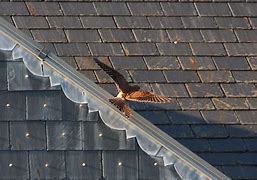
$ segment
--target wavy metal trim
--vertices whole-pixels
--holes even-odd
[[[108,126],[114,129],[121,130],[125,130],[127,138],[136,137],[138,143],[142,150],[144,150],[148,155],[162,157],[164,161],[164,165],[174,165],[175,169],[182,179],[200,180],[201,179],[210,179],[202,173],[195,169],[191,167],[184,161],[180,159],[172,152],[151,139],[146,137],[144,133],[141,132],[139,128],[136,127],[125,121],[121,121],[119,116],[115,113],[109,109],[102,106],[98,99],[85,91],[81,89],[74,84],[68,79],[57,72],[45,63],[49,60],[46,57],[45,61],[40,61],[39,58],[29,52],[21,46],[13,41],[7,38],[4,34],[0,33],[0,49],[13,50],[13,59],[23,58],[24,63],[30,72],[35,75],[45,77],[49,77],[52,86],[61,85],[64,93],[69,99],[77,103],[87,103],[90,111],[98,111],[104,123]]]

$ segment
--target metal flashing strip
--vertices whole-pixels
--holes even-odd
[[[0,31],[20,46],[17,48],[22,48],[35,56],[29,63],[25,63],[28,69],[38,75],[49,77],[52,84],[53,85],[61,84],[63,89],[70,90],[70,88],[75,89],[76,93],[71,94],[67,93],[66,95],[75,101],[81,103],[85,102],[91,105],[91,111],[97,106],[104,122],[109,126],[113,128],[126,130],[127,137],[137,137],[137,139],[141,148],[151,155],[158,156],[162,156],[166,165],[173,164],[181,176],[185,179],[230,179],[222,173],[179,143],[138,114],[134,112],[132,117],[128,120],[120,111],[107,100],[108,98],[112,97],[110,94],[102,89],[97,85],[68,65],[58,57],[52,53],[44,54],[44,60],[38,56],[42,49],[42,46],[32,40],[19,31],[14,27],[1,18],[0,19]],[[112,120],[104,121],[106,115],[114,118]],[[36,68],[43,67],[43,72]],[[23,53],[18,53],[17,57]],[[34,66],[36,70],[34,72]]]

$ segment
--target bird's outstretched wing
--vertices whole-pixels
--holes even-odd
[[[109,75],[114,81],[119,91],[120,89],[123,92],[128,92],[130,88],[130,86],[122,74],[121,74],[112,68],[103,63],[99,60],[96,58],[94,58],[94,61]]]
[[[122,112],[129,118],[130,117],[132,113],[130,108],[129,107],[124,101],[122,98],[118,98],[116,97],[108,100],[113,104]]]
[[[161,103],[165,103],[170,102],[170,99],[166,97],[159,95],[157,95],[153,93],[146,91],[135,91],[126,95],[125,99],[131,101],[144,102]]]

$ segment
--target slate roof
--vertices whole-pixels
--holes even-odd
[[[244,0],[233,1],[225,0],[214,2],[209,0],[181,1],[168,2],[164,0],[156,2],[131,1],[109,2],[66,2],[61,0],[53,2],[0,2],[0,15],[37,41],[44,44],[71,65],[114,95],[116,95],[115,87],[110,79],[93,63],[92,56],[98,57],[115,68],[121,70],[130,82],[138,84],[147,89],[170,97],[174,100],[170,104],[160,105],[147,105],[131,104],[138,112],[197,154],[233,179],[257,179],[257,164],[256,160],[257,142],[257,92],[256,84],[257,78],[257,42],[256,30],[257,25],[256,16],[257,3]]]

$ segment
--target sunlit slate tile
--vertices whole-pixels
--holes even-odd
[[[250,57],[249,56],[248,61],[250,65],[252,70],[257,70],[257,58],[255,57]]]
[[[177,173],[173,165],[164,166],[163,159],[159,157],[152,157],[145,153],[144,151],[140,150],[139,151],[139,175],[140,179],[154,180],[159,179],[172,179],[177,180],[181,179],[179,175]]]
[[[170,41],[166,32],[167,31],[161,30],[135,30],[137,29],[133,30],[133,32],[135,35],[137,41],[140,42],[168,42]]]
[[[1,166],[0,170],[1,178],[4,179],[29,179],[29,174],[28,157],[28,153],[25,151],[1,151],[0,156],[0,162]],[[11,163],[11,168],[10,166]]]
[[[99,29],[99,32],[102,38],[103,42],[134,42],[136,41],[134,36],[131,30],[121,29],[123,30],[119,29]]]
[[[34,16],[41,15],[62,15],[62,11],[58,3],[56,2],[28,2],[26,3],[29,13],[30,11],[30,15]]]
[[[250,109],[257,109],[257,98],[247,98],[247,101],[250,107]]]
[[[155,83],[157,84],[152,84],[153,91],[158,94],[159,94],[169,97],[188,97],[188,94],[184,84],[169,84],[159,83]]]
[[[33,75],[26,67],[23,62],[18,61],[16,62],[11,62],[7,64],[7,69],[8,89],[9,91],[34,90],[43,90],[54,89],[56,88],[52,88],[50,82],[49,78],[45,78]]]
[[[256,118],[257,116],[257,111],[252,110],[250,111],[251,110],[246,111],[242,111],[238,110],[237,112],[236,110],[237,117],[238,115],[239,121],[243,124],[257,124]]]
[[[25,4],[24,2],[1,2],[0,7],[0,14],[3,15],[27,15],[29,14]]]
[[[155,70],[159,70],[176,69],[180,69],[180,65],[176,57],[160,56],[151,57],[145,56],[144,59],[148,68],[148,69]]]
[[[47,149],[50,150],[82,150],[82,137],[81,122],[70,122],[61,121],[57,122],[48,122],[46,123],[47,143]]]
[[[0,120],[25,120],[26,107],[25,100],[25,96],[24,92],[13,92],[1,91],[0,94]]]
[[[213,60],[214,61],[216,65],[219,70],[246,70],[250,69],[249,64],[248,66],[247,60],[243,57],[214,57]]]
[[[192,43],[190,44],[192,49],[193,55],[204,56],[222,56],[227,55],[227,54],[223,45],[224,44],[218,43]]]
[[[210,42],[236,42],[237,40],[235,35],[233,31],[231,30],[201,30],[201,32],[205,40],[205,41]]]
[[[105,179],[138,179],[138,152],[136,151],[103,151],[103,170],[104,174],[103,175]]]
[[[110,58],[113,65],[115,69],[146,69],[146,64],[144,62],[143,58],[138,56],[132,57],[126,57],[123,56],[119,57],[112,57]]]
[[[62,118],[61,96],[62,95],[61,91],[47,91],[39,93],[35,92],[27,92],[26,97],[26,103],[27,101],[26,108],[27,110],[26,115],[26,119],[29,120],[61,120]]]
[[[215,17],[215,19],[219,28],[234,29],[250,29],[250,23],[249,23],[247,18],[243,18],[239,17],[241,18],[229,17]]]
[[[222,97],[223,95],[223,93],[219,85],[220,84],[210,84],[194,83],[187,83],[186,86],[188,90],[191,97]]]
[[[30,178],[33,179],[64,179],[66,178],[65,171],[65,167],[64,152],[62,151],[30,151],[29,154],[30,174]],[[27,158],[25,161],[26,162],[27,162]],[[24,161],[20,161],[23,162],[24,162]]]
[[[192,52],[190,47],[188,43],[180,43],[176,44],[168,43],[157,43],[158,51],[159,49],[160,55],[166,56],[164,55],[192,55]]]
[[[50,16],[48,17],[47,18],[48,22],[51,28],[68,28],[66,29],[75,28],[82,28],[82,27],[79,17],[71,16]]]
[[[48,29],[49,27],[49,26],[47,22],[45,17],[39,16],[14,16],[13,18],[15,26],[18,28],[27,29],[39,29],[37,28],[44,29]]]
[[[256,37],[257,30],[235,30],[235,34],[236,34],[239,40],[239,42],[257,42],[257,35]]]
[[[166,81],[162,72],[163,71],[154,71],[140,70],[136,70],[134,71],[130,71],[130,73],[134,82],[166,82]]]
[[[255,16],[257,15],[256,11],[257,7],[257,4],[255,3],[229,3],[229,5],[232,11],[234,17],[235,16],[244,16],[242,17],[249,16]]]
[[[111,55],[115,56],[119,56],[124,55],[121,45],[118,43],[89,43],[88,45],[90,50],[94,57],[95,56],[111,56]]]
[[[55,43],[54,45],[56,49],[57,55],[62,56],[86,56],[90,55],[90,52],[86,44],[82,43]]]
[[[200,30],[184,29],[182,29],[177,30],[167,30],[167,32],[171,41],[174,42],[203,42],[203,38],[201,34]]]
[[[9,149],[9,127],[8,122],[0,122],[0,150],[5,150]]]
[[[119,29],[120,28],[149,28],[150,26],[148,22],[146,17],[140,17],[124,16],[115,16],[114,18],[116,23]]]
[[[165,15],[170,16],[192,16],[197,15],[197,13],[193,3],[179,3],[173,2],[175,3],[169,3],[168,0],[166,4],[166,2],[161,2],[161,5],[164,11]]]
[[[128,6],[132,14],[132,15],[137,16],[156,16],[163,15],[163,12],[161,7],[159,3],[157,2],[150,2],[146,3],[138,2],[134,2],[132,3],[127,3]]]
[[[196,7],[198,11],[200,16],[218,16],[216,15],[223,16],[230,16],[231,14],[229,7],[227,3],[196,3]]]
[[[247,103],[246,98],[213,98],[212,100],[214,104],[217,109],[229,110],[234,109],[232,110],[239,109],[249,109],[249,107]]]
[[[213,17],[203,17],[200,16],[196,17],[182,17],[182,21],[184,25],[185,28],[198,28],[196,29],[201,28],[201,29],[208,28],[217,28],[217,25]]]
[[[179,56],[179,60],[183,69],[186,70],[215,70],[216,68],[213,62],[211,57],[187,57]]]
[[[96,11],[92,2],[75,2],[77,3],[71,2],[61,2],[60,5],[65,16],[66,15],[96,15]]]
[[[38,41],[39,42],[67,42],[67,40],[63,31],[64,30],[56,30],[50,29],[52,30],[32,30],[31,32],[33,36],[34,40]]]
[[[125,2],[94,2],[94,5],[96,9],[98,15],[130,15],[130,13],[127,7]]]
[[[127,139],[126,136],[125,131],[122,131],[114,130],[104,124],[104,123],[100,121],[96,121],[94,122],[83,122],[83,149],[90,150],[131,150],[135,149],[135,139]]]
[[[125,55],[129,56],[132,55],[137,55],[135,56],[142,55],[158,55],[159,53],[155,44],[153,43],[145,42],[147,43],[124,43],[122,44],[123,46],[124,51]]]
[[[10,125],[10,141],[11,149],[14,150],[46,150],[46,140],[45,127],[45,123],[41,121],[39,122],[11,122]]]
[[[256,87],[252,84],[241,83],[238,83],[234,84],[223,84],[221,85],[226,96],[229,97],[257,97],[257,92]]]
[[[233,56],[256,56],[257,54],[257,43],[225,43],[224,45],[228,53],[228,55]]]
[[[206,98],[179,98],[177,99],[183,110],[204,110],[202,109],[209,110],[213,110],[214,108],[214,107],[210,99]]]
[[[66,151],[65,155],[66,159],[66,168],[67,178],[70,179],[84,179],[85,177],[88,179],[101,179],[102,175],[101,162],[101,152],[99,151]]]
[[[183,25],[180,17],[148,17],[149,22],[152,28],[155,29],[168,29],[183,28]]]
[[[236,81],[237,82],[252,83],[257,83],[257,71],[233,71],[232,73]]]
[[[83,27],[87,29],[96,28],[116,28],[115,22],[114,21],[112,17],[107,17],[103,16],[99,17],[93,16],[85,16],[80,18],[82,23]]]
[[[202,82],[212,83],[213,82],[235,82],[234,78],[233,77],[231,72],[229,71],[198,71],[198,75],[199,75]]]
[[[71,42],[100,42],[101,40],[99,35],[97,31],[98,30],[67,30],[65,31],[68,41]]]
[[[168,82],[181,82],[179,83],[184,82],[198,82],[200,81],[198,76],[196,72],[194,71],[164,71],[164,74]]]

